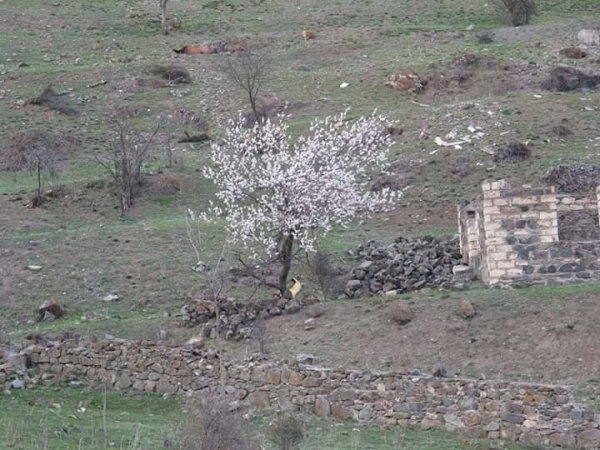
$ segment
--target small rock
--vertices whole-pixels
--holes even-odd
[[[324,307],[319,304],[314,304],[312,305],[306,309],[306,315],[310,318],[317,318],[322,316],[325,312],[325,311]]]
[[[402,325],[409,323],[415,317],[409,306],[405,301],[400,300],[395,302],[392,308],[392,317],[394,321]]]
[[[108,294],[102,298],[102,301],[107,302],[117,301],[121,298],[116,294]]]
[[[12,381],[10,386],[12,390],[13,389],[22,389],[25,387],[25,383],[21,380],[20,379],[16,379]]]
[[[466,319],[470,319],[474,317],[475,315],[475,310],[472,304],[469,300],[465,299],[462,299],[459,306],[462,317]]]
[[[304,321],[304,329],[308,331],[315,329],[318,323],[315,318],[311,318]]]
[[[41,271],[43,267],[39,265],[28,265],[27,267],[30,271],[37,272]]]
[[[38,309],[38,321],[45,320],[50,321],[59,318],[63,316],[65,312],[64,310],[57,300],[51,299],[43,302]]]
[[[600,29],[583,29],[578,33],[577,37],[580,42],[586,45],[594,46],[596,45],[600,45]]]
[[[308,30],[303,30],[302,35],[305,40],[311,40],[315,39],[316,35],[315,32]]]
[[[313,364],[315,359],[314,355],[306,353],[301,353],[296,355],[296,360],[298,363],[303,364],[311,365]]]

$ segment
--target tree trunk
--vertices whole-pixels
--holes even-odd
[[[287,289],[287,281],[291,267],[292,259],[293,243],[294,239],[293,235],[290,233],[283,237],[280,245],[279,256],[282,266],[279,279],[279,288],[283,296]]]
[[[37,178],[38,182],[37,193],[38,200],[41,201],[41,191],[42,187],[41,178],[41,162],[38,161],[37,168]]]
[[[160,0],[161,18],[161,24],[162,32],[164,35],[168,35],[169,31],[168,29],[167,16],[166,10],[167,6],[168,0]]]

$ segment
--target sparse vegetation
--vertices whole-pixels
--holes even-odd
[[[280,268],[288,254],[284,236],[274,232],[274,263],[263,248],[231,244],[223,262],[220,257],[228,232],[224,215],[198,225],[205,239],[198,256],[188,242],[184,210],[207,211],[220,188],[201,175],[204,168],[219,169],[210,156],[209,140],[223,146],[226,126],[243,108],[249,137],[253,126],[283,113],[291,143],[307,131],[311,122],[351,108],[343,125],[349,126],[374,109],[398,124],[390,129],[389,172],[365,171],[360,179],[377,192],[386,187],[403,193],[393,210],[334,225],[318,243],[324,259],[309,262],[348,271],[357,264],[348,251],[373,239],[390,243],[400,236],[446,236],[456,234],[456,204],[477,196],[483,179],[507,179],[510,185],[554,183],[561,193],[581,187],[593,195],[600,159],[598,144],[599,49],[591,45],[579,52],[559,50],[578,46],[577,32],[599,21],[597,2],[590,0],[451,1],[391,2],[382,0],[337,2],[231,1],[88,2],[31,0],[26,2],[0,1],[0,267],[0,342],[18,346],[26,335],[68,329],[86,335],[153,340],[162,329],[165,343],[179,345],[202,330],[178,325],[181,307],[197,299],[196,291],[213,292],[211,273],[227,282],[224,295],[238,301],[271,299],[282,287]],[[359,298],[320,305],[253,323],[260,332],[240,341],[219,343],[227,357],[242,358],[262,347],[268,358],[283,360],[301,352],[314,354],[322,366],[431,372],[441,354],[449,375],[554,383],[566,379],[576,382],[581,399],[598,406],[597,349],[598,284],[531,288],[491,291],[476,284],[463,291],[425,289],[416,293],[369,297],[366,284]],[[0,448],[106,449],[100,393],[62,386],[52,388],[34,387],[3,397],[4,412],[0,412]],[[187,418],[177,399],[108,392],[106,415],[109,442],[116,448],[161,448]],[[488,448],[491,444],[437,431],[371,428],[307,418],[305,439],[299,448],[456,449]],[[298,298],[333,297],[328,268],[313,274],[311,265],[291,264],[283,279],[298,278],[304,285]],[[428,83],[415,94],[386,88],[389,75],[414,72]],[[34,322],[38,306],[48,298],[56,298],[69,313],[53,322]],[[528,143],[513,165],[494,160],[493,152],[503,143]],[[390,305],[398,299],[409,303],[414,319],[402,326],[391,322]],[[266,437],[272,417],[258,418],[249,423],[252,437],[270,450]],[[456,309],[464,298],[474,305],[477,314],[466,322]],[[53,198],[32,210],[29,195],[43,196],[51,189]],[[248,262],[243,271],[229,271],[235,265],[228,251]],[[104,118],[117,107],[124,113],[118,126]],[[191,262],[199,260],[220,271],[193,271]],[[195,54],[175,54],[170,50],[188,45],[203,51]],[[241,172],[261,158],[236,159]],[[293,176],[291,168],[276,180],[283,184]],[[262,278],[262,284],[248,274],[250,268]],[[237,77],[223,67],[237,65]],[[169,195],[154,195],[155,188],[168,190]],[[298,249],[296,236],[291,246],[294,259]],[[101,301],[114,292],[119,301]],[[83,413],[78,402],[91,400]],[[311,39],[305,39],[301,30],[311,30]],[[343,179],[336,167],[331,179]],[[152,136],[162,113],[162,127]]]
[[[537,14],[537,6],[535,0],[494,0],[496,7],[503,16],[507,17],[511,24],[516,27],[529,24],[533,15]]]

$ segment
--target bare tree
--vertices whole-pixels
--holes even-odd
[[[112,145],[112,153],[110,158],[103,159],[96,156],[96,161],[109,172],[114,181],[118,191],[121,214],[125,215],[133,203],[133,199],[137,190],[142,183],[143,179],[142,169],[145,162],[147,162],[150,156],[152,143],[160,127],[160,122],[149,137],[144,137],[143,133],[137,132],[131,125],[121,122],[117,122],[117,130]]]
[[[495,6],[500,12],[508,18],[513,26],[519,26],[529,24],[531,17],[537,13],[537,8],[535,0],[495,0]]]
[[[245,52],[228,58],[227,62],[224,67],[224,71],[231,81],[243,91],[247,95],[255,122],[260,122],[264,120],[265,113],[258,109],[258,101],[259,95],[266,81],[270,65],[268,57],[264,54]]]
[[[161,13],[161,26],[162,32],[165,36],[169,34],[169,27],[167,19],[167,8],[168,0],[159,0],[159,4]]]

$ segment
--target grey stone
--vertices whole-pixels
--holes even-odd
[[[25,384],[23,380],[19,379],[16,379],[12,381],[10,385],[11,389],[16,389],[14,390],[23,389],[25,386]]]

